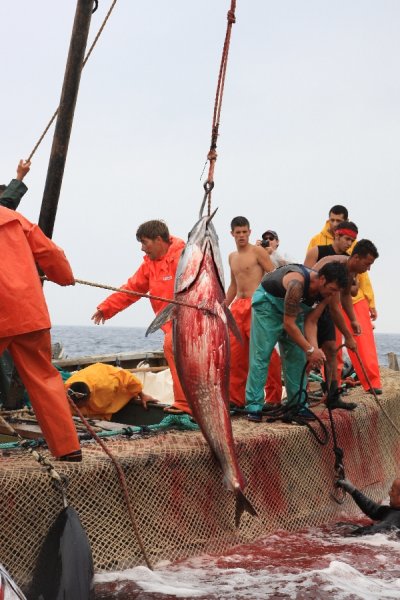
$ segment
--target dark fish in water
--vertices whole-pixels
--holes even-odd
[[[235,523],[239,525],[241,515],[244,510],[253,515],[258,514],[243,493],[246,483],[240,469],[235,451],[229,408],[229,381],[230,361],[229,326],[240,337],[234,320],[229,310],[225,305],[224,279],[217,234],[209,216],[202,216],[204,205],[203,201],[199,220],[192,229],[178,265],[175,283],[175,299],[192,305],[202,306],[204,310],[198,310],[182,305],[170,305],[160,312],[148,329],[147,333],[155,331],[166,321],[173,318],[173,332],[174,354],[177,370],[181,384],[196,421],[219,462],[224,474],[224,484],[236,495],[236,506]]]
[[[88,600],[92,597],[93,589],[93,564],[91,551],[88,539],[76,512],[72,507],[66,507],[60,513],[50,529],[41,548],[28,597],[32,600]]]

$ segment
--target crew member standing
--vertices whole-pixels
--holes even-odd
[[[233,219],[231,223],[231,234],[235,241],[237,250],[229,255],[229,263],[231,270],[231,281],[226,294],[226,304],[230,308],[242,337],[242,342],[238,341],[234,335],[230,333],[231,357],[230,380],[230,399],[233,404],[240,407],[245,406],[245,393],[249,364],[249,351],[251,316],[251,299],[265,272],[270,272],[274,270],[274,266],[268,254],[261,246],[250,244],[249,239],[251,233],[249,221],[245,217],[239,216]],[[281,363],[279,355],[274,348],[270,361],[266,386],[266,403],[275,405],[280,404],[282,392],[281,369]]]
[[[74,277],[70,266],[62,250],[46,237],[37,225],[32,224],[20,214],[0,205],[0,254],[2,258],[2,267],[0,271],[0,355],[6,348],[10,352],[19,374],[27,390],[38,421],[50,450],[54,456],[66,460],[80,461],[82,457],[79,443],[60,374],[51,363],[50,319],[36,265],[37,263],[49,279],[60,285],[74,285]]]
[[[145,255],[143,262],[139,268],[121,288],[145,294],[149,294],[170,299],[174,298],[174,286],[176,271],[180,257],[185,245],[183,240],[170,236],[167,225],[161,220],[151,220],[140,225],[136,233],[136,238],[141,244],[141,248]],[[172,334],[172,322],[167,322],[162,327],[165,334],[164,343],[164,354],[170,369],[173,381],[174,403],[164,411],[178,414],[184,412],[191,414],[191,412],[178,378],[173,355]],[[103,323],[118,313],[139,300],[140,296],[134,296],[120,291],[112,294],[98,306],[92,318],[95,324]],[[157,314],[167,305],[164,301],[151,299],[152,310]]]

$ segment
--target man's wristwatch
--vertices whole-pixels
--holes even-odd
[[[315,350],[315,349],[312,345],[310,348],[306,350],[306,355],[310,356]]]

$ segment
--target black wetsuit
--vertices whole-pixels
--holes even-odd
[[[380,532],[386,532],[392,530],[400,529],[400,510],[386,505],[381,505],[376,503],[364,495],[363,493],[356,489],[351,494],[354,500],[361,510],[370,518],[375,521],[379,521],[379,523],[372,524],[367,526],[359,527],[352,532],[355,535],[363,535],[372,534]]]

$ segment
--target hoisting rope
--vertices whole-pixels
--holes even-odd
[[[128,490],[126,479],[120,463],[114,456],[94,430],[81,411],[74,402],[69,392],[73,395],[72,389],[67,391],[67,397],[72,409],[76,412],[91,435],[93,437],[110,459],[116,470],[126,503],[131,523],[139,546],[148,568],[153,571],[153,568],[144,546],[143,541],[138,528],[134,512]]]
[[[216,150],[219,131],[220,119],[225,80],[229,51],[232,27],[236,20],[235,14],[236,4],[236,0],[231,0],[231,7],[227,14],[227,28],[223,48],[215,99],[212,125],[210,149],[207,156],[207,161],[209,161],[209,168],[207,180],[204,184],[205,193],[208,198],[208,216],[211,216],[211,192],[214,186],[214,171],[217,154]]]
[[[216,314],[211,309],[201,305],[197,305],[176,300],[168,298],[137,292],[123,288],[119,288],[103,284],[88,281],[79,279],[74,279],[75,283],[108,290],[116,292],[121,292],[126,294],[150,299],[157,300],[168,303],[191,308],[198,310],[204,311],[211,314]],[[51,281],[45,276],[41,276],[41,279],[45,281]]]
[[[91,46],[85,57],[82,66],[82,70],[87,62],[107,22],[113,10],[117,0],[113,0],[111,6],[106,15],[100,28],[97,33]],[[38,140],[26,161],[27,162],[31,160],[57,116],[59,110],[59,106],[57,108]],[[95,0],[95,4],[93,12],[97,11],[97,6],[98,2]]]

